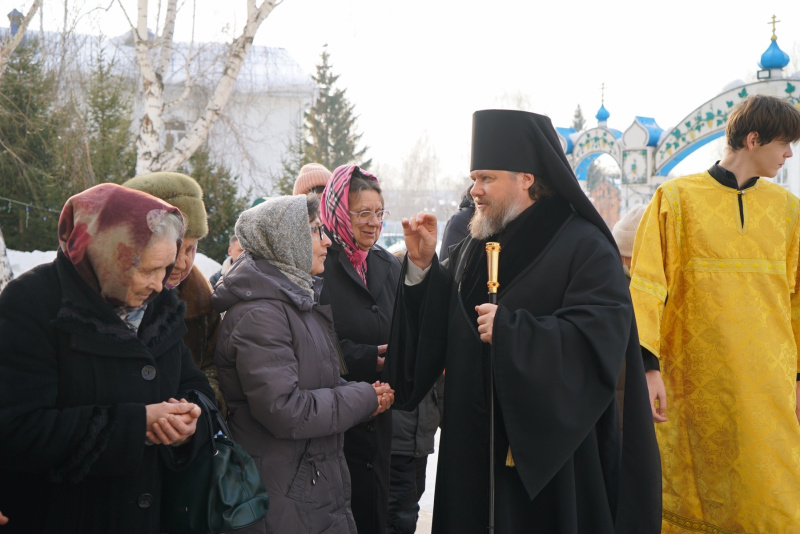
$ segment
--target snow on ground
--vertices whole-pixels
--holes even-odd
[[[207,278],[209,278],[216,273],[221,270],[221,264],[214,260],[200,253],[196,253],[195,264],[205,276]]]
[[[433,513],[434,492],[438,458],[439,444],[440,430],[437,429],[435,436],[434,449],[434,453],[428,456],[426,471],[426,476],[425,491],[420,499],[419,503],[421,510]]]
[[[24,252],[7,249],[7,253],[13,276],[17,277],[36,266],[45,263],[52,262],[56,256],[56,251],[40,251]]]
[[[7,252],[12,271],[14,277],[17,277],[28,270],[38,265],[50,262],[54,260],[56,256],[56,251],[39,251],[25,252],[12,250],[8,249]],[[222,265],[209,257],[197,252],[195,263],[201,271],[207,278],[219,271]]]

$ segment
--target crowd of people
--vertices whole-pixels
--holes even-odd
[[[0,531],[12,533],[161,533],[162,478],[208,453],[204,409],[190,400],[195,390],[215,399],[234,439],[253,457],[271,502],[265,517],[240,531],[250,533],[412,534],[416,530],[428,456],[441,427],[433,521],[433,533],[762,533],[800,533],[800,219],[800,199],[771,182],[800,138],[800,110],[778,97],[747,97],[728,115],[726,153],[708,171],[664,182],[647,205],[635,206],[610,230],[580,187],[548,117],[522,111],[485,109],[474,114],[469,186],[439,245],[436,217],[423,212],[402,217],[407,252],[390,254],[377,243],[389,214],[377,176],[353,164],[330,170],[314,162],[301,168],[292,195],[261,199],[239,215],[222,269],[208,281],[193,262],[209,228],[202,188],[189,175],[167,172],[139,175],[121,185],[100,184],[69,198],[59,217],[57,258],[11,281],[0,296]],[[486,248],[500,248],[495,280],[490,280]]]

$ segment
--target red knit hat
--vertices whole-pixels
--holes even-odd
[[[293,195],[302,194],[307,194],[313,188],[317,186],[325,186],[330,178],[332,173],[327,168],[320,164],[316,163],[310,163],[305,165],[301,168],[298,176],[295,182],[293,190]]]

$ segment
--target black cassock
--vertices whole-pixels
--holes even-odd
[[[405,265],[400,285],[385,375],[396,390],[397,408],[415,406],[445,368],[445,425],[441,434],[433,520],[433,533],[485,534],[488,522],[489,476],[488,358],[494,363],[496,408],[496,533],[659,533],[661,525],[661,471],[638,340],[627,283],[617,250],[597,227],[576,214],[564,199],[552,198],[539,201],[489,240],[500,241],[498,309],[494,320],[492,345],[481,343],[477,330],[475,305],[487,302],[485,242],[469,238],[452,249],[449,260],[440,265],[436,257],[425,281],[416,286],[404,286]],[[624,439],[621,432],[614,387],[625,357],[627,361]],[[505,466],[509,445],[516,467]]]

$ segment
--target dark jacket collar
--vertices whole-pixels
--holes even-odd
[[[380,294],[387,286],[385,282],[387,278],[391,273],[391,262],[394,260],[389,253],[378,245],[373,246],[369,251],[367,258],[367,272],[366,276],[368,286],[365,286],[343,249],[335,242],[329,247],[329,254],[336,260],[352,282],[364,291],[368,292],[376,300]]]
[[[237,261],[217,285],[211,297],[211,306],[219,313],[225,312],[237,303],[263,299],[278,300],[290,304],[301,311],[307,312],[313,309],[316,302],[306,291],[295,284],[282,272],[267,259],[255,257],[249,253],[245,253],[243,260]]]
[[[127,340],[138,339],[147,346],[154,347],[166,339],[171,339],[177,336],[182,337],[186,329],[183,320],[186,305],[179,300],[175,291],[164,290],[148,305],[138,332],[131,331],[114,311],[110,305],[80,277],[69,259],[59,249],[55,262],[56,270],[60,281],[62,300],[62,306],[55,319],[55,324],[66,331],[96,334],[118,340]]]
[[[719,165],[719,161],[717,161],[708,171],[711,176],[719,183],[723,186],[739,190],[745,190],[755,185],[759,178],[758,176],[752,177],[740,189],[735,174]]]

